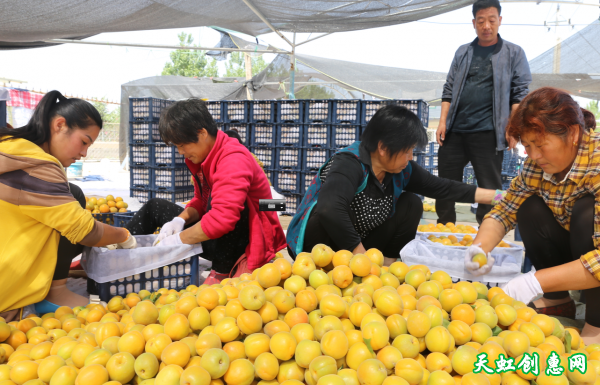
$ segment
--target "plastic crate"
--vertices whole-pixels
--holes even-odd
[[[302,176],[300,172],[292,171],[274,171],[274,181],[273,186],[278,192],[283,193],[293,193],[300,194],[302,187]]]
[[[429,114],[428,111],[429,107],[428,103],[422,100],[398,99],[393,100],[362,100],[361,117],[361,123],[366,124],[370,121],[373,115],[382,107],[391,104],[400,105],[405,107],[417,115],[422,122],[425,128],[428,126],[428,118]]]
[[[302,156],[303,152],[301,148],[289,147],[285,147],[281,148],[275,148],[275,162],[274,169],[278,170],[281,169],[287,169],[291,170],[300,171],[301,169]]]
[[[154,153],[152,165],[156,167],[161,166],[170,167],[181,166],[185,165],[185,160],[184,156],[180,154],[174,146],[170,146],[163,144],[154,144]]]
[[[329,159],[330,155],[330,150],[326,149],[316,148],[308,148],[303,150],[302,171],[306,171],[317,170]]]
[[[225,131],[225,128],[226,124],[221,122],[215,122],[216,126],[219,131]]]
[[[263,122],[266,123],[276,123],[277,110],[276,101],[272,100],[254,100],[248,102],[249,106],[249,121],[253,123]]]
[[[126,212],[124,213],[115,213],[113,214],[114,226],[117,227],[125,227],[137,212]]]
[[[304,124],[303,143],[303,147],[323,147],[327,148],[331,146],[330,143],[331,138],[330,135],[330,129],[329,125],[325,124]]]
[[[473,167],[471,166],[467,166],[464,168],[463,179],[463,183],[469,184],[472,185],[477,185],[476,179]]]
[[[251,137],[250,146],[260,146],[262,145],[275,147],[277,139],[276,130],[276,125],[272,123],[257,123],[251,125]]]
[[[439,145],[437,142],[429,142],[425,150],[426,155],[438,155]]]
[[[234,122],[249,123],[249,114],[248,103],[245,101],[223,101],[224,105],[223,110],[224,118],[224,122],[229,123]]]
[[[136,198],[140,203],[144,204],[148,202],[149,200],[153,198],[153,191],[149,189],[131,188],[130,189],[130,197]]]
[[[331,100],[325,99],[321,100],[317,99],[305,100],[304,112],[305,114],[304,123],[330,123],[332,120],[332,105]]]
[[[438,165],[438,156],[436,155],[421,155],[422,166],[425,167],[437,167]]]
[[[299,207],[302,200],[303,196],[302,194],[292,194],[288,193],[286,194],[282,194],[285,196],[286,202],[286,210],[281,214],[284,215],[295,215],[296,212],[298,207]]]
[[[98,221],[105,224],[112,225],[114,224],[114,214],[116,213],[92,213],[92,215],[96,221]]]
[[[159,120],[162,110],[170,106],[174,101],[149,97],[147,98],[129,98],[130,106],[129,111],[130,117],[129,121],[140,120]]]
[[[425,167],[426,170],[431,174],[437,176],[439,176],[438,169],[437,167]]]
[[[304,118],[304,101],[300,100],[280,100],[277,104],[277,121],[281,123],[289,122],[292,123],[302,123]]]
[[[275,172],[274,170],[266,169],[267,168],[263,169],[264,172],[271,185],[275,184],[274,183],[274,176]]]
[[[302,175],[302,187],[301,194],[305,194],[316,175],[317,175],[317,171],[313,171],[311,172],[303,172]]]
[[[171,191],[194,188],[191,179],[191,175],[187,167],[178,167],[174,168],[170,167],[153,167],[151,171],[153,182],[152,188],[155,190],[167,190]]]
[[[304,134],[304,124],[279,124],[276,129],[277,135],[277,146],[288,146],[301,147]]]
[[[154,161],[154,144],[130,144],[130,166],[151,166]]]
[[[224,123],[223,102],[219,101],[205,101],[206,105],[209,112],[213,118],[213,120],[217,123]]]
[[[150,189],[153,187],[152,184],[153,179],[150,167],[144,166],[136,167],[132,166],[130,169],[130,187],[135,188],[143,188]]]
[[[520,169],[521,162],[521,158],[520,158],[516,149],[511,150],[505,150],[503,155],[502,172],[503,175],[508,175],[513,176],[518,174]]]
[[[123,297],[130,293],[145,290],[154,292],[161,288],[174,289],[178,291],[184,289],[190,285],[199,285],[199,256],[194,256],[184,260],[139,274],[104,283],[99,283],[92,281],[101,300],[107,302],[113,297],[118,295]]]
[[[233,130],[237,131],[240,136],[242,143],[246,146],[248,146],[250,142],[250,124],[246,123],[227,123],[224,127],[224,131],[231,130]]]
[[[361,122],[361,100],[355,99],[343,99],[341,100],[332,100],[332,122],[337,124],[341,123],[360,124]]]
[[[507,190],[510,186],[512,182],[512,180],[517,176],[507,175],[503,175],[501,176],[502,180],[502,188],[503,190]]]
[[[361,131],[361,126],[353,124],[335,124],[331,126],[331,147],[335,149],[339,149],[344,148],[349,146],[360,139]]]
[[[158,121],[131,121],[129,124],[129,139],[130,143],[147,143],[162,142],[159,130],[159,125]]]
[[[175,191],[161,190],[153,190],[153,197],[156,198],[163,199],[169,201],[173,203],[184,202],[191,200],[194,196],[194,192],[193,187],[192,189]]]
[[[275,164],[275,149],[271,147],[250,147],[249,150],[252,153],[262,162],[265,169],[273,169]]]

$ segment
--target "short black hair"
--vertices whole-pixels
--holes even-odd
[[[399,153],[410,149],[414,147],[423,148],[428,143],[427,133],[420,119],[411,111],[403,106],[395,104],[389,104],[379,109],[372,117],[361,136],[362,144],[369,152],[377,151],[380,141],[389,156],[394,156]]]
[[[474,19],[476,16],[477,12],[481,10],[486,9],[493,7],[497,9],[498,11],[498,15],[501,15],[501,6],[498,0],[477,0],[473,5],[472,11]]]
[[[166,109],[162,111],[159,123],[159,131],[162,139],[165,143],[178,145],[192,143],[198,142],[198,132],[205,128],[210,136],[216,137],[218,129],[211,114],[208,110],[205,102],[197,98],[185,99],[174,103]]]
[[[234,138],[238,140],[240,144],[244,145],[243,144],[241,137],[236,129],[232,129],[224,131],[225,134],[232,138]]]

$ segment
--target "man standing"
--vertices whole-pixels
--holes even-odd
[[[464,168],[470,161],[473,167],[478,186],[487,189],[502,189],[501,173],[504,149],[514,149],[516,142],[506,136],[505,131],[511,113],[528,93],[528,87],[532,80],[528,62],[522,48],[501,38],[498,32],[502,20],[499,0],[477,0],[473,6],[473,25],[478,36],[472,43],[461,46],[456,52],[445,83],[442,98],[442,108],[440,122],[437,132],[437,141],[440,146],[438,153],[438,168],[440,177],[462,182]],[[457,222],[454,201],[436,201],[436,209],[439,218],[438,223]],[[479,224],[490,210],[492,206],[479,204],[476,217]]]

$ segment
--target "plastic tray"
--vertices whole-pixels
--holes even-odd
[[[308,148],[303,150],[302,171],[308,171],[317,170],[329,159],[330,155],[330,150],[326,149],[318,148]]]
[[[147,166],[131,166],[130,169],[130,187],[135,188],[144,188],[151,189],[153,180],[152,175],[151,168]]]
[[[154,153],[152,165],[156,167],[161,166],[170,167],[181,166],[185,165],[185,160],[184,156],[178,153],[176,147],[172,146],[168,146],[164,144],[154,144]]]
[[[154,161],[154,144],[130,144],[130,166],[151,166]]]
[[[275,151],[275,162],[274,169],[285,169],[299,171],[301,170],[302,156],[303,152],[301,148],[289,147],[285,147],[281,148],[277,148]]]
[[[296,211],[302,200],[303,196],[302,194],[292,194],[288,193],[286,194],[282,194],[285,196],[286,202],[286,210],[281,214],[284,215],[295,215]]]
[[[129,98],[130,105],[129,107],[130,121],[137,120],[159,120],[162,110],[170,106],[174,101],[156,98],[148,97],[146,98]]]
[[[276,101],[272,100],[254,100],[249,102],[249,108],[250,116],[249,118],[250,122],[255,123],[261,122],[272,123],[276,123],[277,110]]]
[[[206,101],[206,105],[209,112],[212,116],[214,121],[217,123],[223,123],[224,121],[223,106],[223,102],[219,101]]]
[[[249,114],[248,103],[245,101],[223,101],[224,105],[223,109],[224,119],[225,123],[237,122],[249,123]]]
[[[297,123],[295,124],[278,124],[276,129],[277,133],[277,145],[282,146],[301,147],[304,134],[304,125]]]
[[[243,144],[247,146],[250,142],[249,143],[250,137],[250,124],[246,123],[228,123],[224,125],[224,130],[233,130],[237,131],[240,136],[241,139]]]
[[[332,123],[338,124],[340,123],[361,124],[361,100],[355,99],[343,99],[341,100],[332,100]]]
[[[193,187],[192,189],[175,191],[161,190],[153,190],[153,197],[156,198],[163,199],[169,201],[173,203],[184,202],[191,200],[194,196],[194,192]]]
[[[130,197],[137,198],[140,203],[144,204],[148,202],[149,200],[153,198],[153,194],[152,190],[148,189],[130,188]]]
[[[270,146],[275,147],[277,140],[276,129],[276,125],[272,123],[257,123],[251,125],[251,137],[250,146]]]
[[[298,194],[302,193],[302,173],[298,172],[290,171],[276,171],[274,174],[274,181],[273,186],[278,192],[283,193],[293,193]]]
[[[397,99],[393,100],[362,100],[361,117],[361,123],[366,124],[370,121],[373,115],[382,107],[391,104],[402,105],[417,115],[422,122],[425,128],[428,126],[428,111],[429,107],[428,103],[420,99],[413,100],[411,99]]]
[[[130,143],[147,143],[162,142],[159,130],[159,125],[158,121],[145,121],[141,120],[139,121],[130,121],[129,126],[129,139]]]
[[[252,153],[262,162],[265,169],[273,169],[275,164],[275,149],[271,147],[263,146],[265,147],[250,147],[249,150]]]
[[[331,126],[331,147],[335,149],[339,149],[347,147],[359,140],[362,131],[360,125],[354,124],[335,124]]]
[[[305,124],[303,131],[303,147],[322,147],[327,148],[331,147],[331,141],[330,126],[326,124]]]
[[[314,172],[304,172],[303,171],[301,180],[302,182],[302,189],[300,193],[305,194],[310,185],[314,179],[317,173],[317,171],[312,171]]]
[[[297,123],[302,123],[304,118],[304,101],[300,100],[280,100],[277,104],[277,121],[282,123],[286,122]]]
[[[191,175],[187,167],[178,167],[174,168],[170,167],[153,167],[151,171],[153,183],[152,184],[152,188],[156,190],[166,190],[173,191],[194,188],[191,179]]]
[[[331,100],[325,99],[312,99],[310,100],[306,100],[304,109],[305,114],[304,123],[330,123],[332,120],[332,104]]]

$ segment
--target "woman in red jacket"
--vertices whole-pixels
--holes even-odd
[[[179,206],[164,200],[152,199],[134,216],[127,227],[132,234],[147,234],[162,226],[156,245],[196,244],[201,242],[203,247],[202,257],[213,262],[211,276],[220,280],[233,274],[232,269],[238,260],[245,255],[248,269],[252,270],[262,266],[273,258],[276,252],[286,247],[285,236],[275,212],[259,212],[259,199],[271,199],[271,191],[268,179],[250,152],[234,138],[228,136],[218,129],[204,102],[198,99],[189,99],[174,103],[161,116],[159,127],[162,138],[165,142],[176,146],[180,154],[184,155],[186,164],[194,177],[195,195],[184,210]]]

